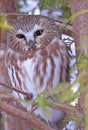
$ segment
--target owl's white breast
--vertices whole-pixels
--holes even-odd
[[[48,81],[51,75],[52,68],[51,63],[49,57],[46,61],[47,66],[45,74],[44,73],[42,69],[44,63],[42,63],[41,65],[38,63],[40,59],[41,60],[41,57],[37,58],[36,58],[34,62],[34,58],[29,59],[29,58],[23,61],[20,61],[18,58],[17,63],[18,67],[21,69],[22,73],[19,70],[17,71],[15,66],[12,63],[11,65],[9,60],[9,66],[11,67],[8,67],[8,73],[13,87],[15,87],[19,89],[23,89],[21,90],[24,91],[34,94],[33,95],[35,98],[37,94],[45,90],[46,88],[46,87],[50,87],[52,86],[47,86],[47,84]],[[53,55],[51,56],[54,58],[55,66],[56,66],[55,68],[55,72],[53,80],[53,86],[51,87],[55,86],[59,83],[58,78],[59,75],[58,74],[60,73],[60,69],[59,67],[61,63],[61,62],[60,58],[55,58],[55,56]],[[39,75],[35,75],[35,68],[37,64],[39,64],[38,67],[38,68],[40,72],[40,78]],[[43,84],[41,87],[40,84],[40,80],[43,80]],[[17,98],[18,96],[18,95],[15,91],[14,94]],[[23,100],[24,97],[21,93],[20,95]],[[34,82],[34,77],[36,77],[35,81]],[[20,80],[20,82],[18,81]],[[42,77],[44,78],[41,78]],[[18,79],[19,77],[19,80]]]
[[[61,49],[59,50],[60,47],[57,47],[58,43],[54,44],[55,41],[56,43],[55,38],[52,42],[52,44],[50,47],[46,48],[47,52],[47,54],[41,52],[40,49],[31,59],[29,56],[23,60],[20,60],[19,56],[20,55],[10,49],[9,48],[7,54],[8,56],[7,61],[8,73],[13,87],[21,90],[28,93],[32,93],[34,98],[36,97],[38,93],[40,93],[45,90],[49,90],[54,87],[55,87],[61,82],[66,81],[67,74],[66,72],[68,64],[68,55],[66,49],[62,43],[61,45]],[[47,108],[50,112],[50,117],[46,117],[44,113],[41,108],[38,108],[35,112],[34,111],[35,115],[39,115],[48,122],[49,121],[51,122],[56,121],[62,118],[63,114],[63,112],[54,110],[51,108]],[[31,110],[31,104],[26,104],[26,102],[21,102],[22,106],[24,106],[28,111]],[[13,93],[15,97],[23,99],[25,98],[25,96],[14,91]]]
[[[53,81],[50,82],[53,82],[53,86],[49,86],[49,84],[47,87],[47,83],[51,75],[52,68],[51,63],[49,57],[46,61],[47,66],[45,74],[44,73],[42,69],[44,63],[41,64],[41,65],[37,62],[40,62],[38,61],[42,59],[41,58],[40,56],[39,59],[35,59],[35,62],[34,59],[29,59],[29,58],[21,63],[20,62],[18,59],[18,66],[20,67],[24,74],[24,78],[19,71],[18,76],[20,78],[21,82],[21,86],[23,91],[26,91],[30,93],[32,93],[35,98],[39,92],[40,93],[46,89],[48,87],[53,87],[58,85],[59,81],[58,75],[60,72],[60,66],[61,62],[60,58],[56,58],[54,57],[56,56],[52,55],[54,59],[55,65],[56,65],[55,70]],[[38,64],[38,68],[40,72],[39,71],[40,75],[41,76],[37,75],[36,76],[35,68],[37,64]],[[43,80],[43,82],[42,87],[40,83],[40,82],[42,82],[39,80]],[[15,80],[17,85],[18,85],[17,79]],[[16,72],[14,72],[14,76],[15,78],[15,74]],[[27,89],[25,90],[25,87],[27,87]],[[34,77],[36,78],[34,81]],[[15,71],[15,69],[13,70]],[[44,78],[41,78],[42,77]]]
[[[65,81],[66,70],[65,70],[67,67],[67,58],[65,53],[68,53],[66,51],[64,52],[62,49],[63,58],[64,56],[64,62],[65,62],[64,64],[61,58],[61,55],[58,49],[56,47],[55,49],[55,53],[57,53],[57,57],[54,53],[49,53],[49,55],[48,57],[44,57],[46,56],[40,54],[40,51],[35,54],[37,55],[29,59],[29,57],[22,61],[20,60],[18,55],[16,54],[16,61],[15,65],[13,60],[13,63],[9,58],[7,63],[8,67],[8,73],[13,87],[15,87],[22,90],[23,91],[27,92],[32,93],[35,98],[39,92],[40,93],[45,90],[49,90],[54,87],[56,87],[60,82],[60,80],[61,74],[63,78],[63,81]],[[20,98],[24,99],[24,95],[20,94],[17,94],[15,91],[14,94],[17,97],[22,97]],[[15,53],[10,49],[8,49],[8,53],[15,55]],[[62,74],[61,69],[61,65],[64,70],[63,69],[63,74]],[[46,64],[46,65],[44,68],[44,64]],[[53,60],[53,64],[52,62]],[[10,57],[11,59],[11,56]],[[46,70],[45,68],[46,67]],[[17,69],[18,68],[20,69]]]

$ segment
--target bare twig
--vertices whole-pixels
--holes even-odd
[[[55,109],[55,107],[56,107],[57,110],[60,110],[64,112],[73,112],[74,109],[73,108],[72,106],[68,106],[64,104],[57,103],[55,100],[54,101],[52,100],[48,102],[48,106],[50,106],[50,107]],[[52,104],[54,104],[53,106]],[[54,107],[54,106],[56,106]]]
[[[55,18],[54,20],[59,27],[59,29],[60,29],[62,33],[72,36],[73,34],[73,29],[72,24],[71,26],[68,22],[67,24],[67,21],[60,19],[56,20]]]
[[[1,96],[0,97],[0,98],[2,101],[7,102],[14,101],[14,98],[13,97]]]
[[[52,130],[48,127],[50,126],[48,126],[44,123],[35,117],[34,117],[29,113],[23,111],[9,105],[0,100],[0,110],[5,111],[5,112],[14,116],[20,119],[24,120],[28,123],[31,128],[37,127],[36,128],[36,129],[41,130]]]
[[[0,84],[0,85],[13,90],[24,95],[31,100],[32,98],[33,97],[31,93],[29,93],[25,92],[13,87],[11,87],[5,84],[1,83]]]
[[[61,90],[58,91],[60,92],[57,92],[46,97],[47,99],[51,98],[52,103],[55,105],[57,110],[60,110],[64,112],[71,111],[71,108],[70,107],[65,105],[66,104],[60,104],[55,102],[55,100],[53,103],[52,97],[58,94],[59,93],[63,92],[65,89],[69,88],[69,85],[66,85],[66,87],[61,89]],[[6,87],[16,91],[16,92],[24,94],[26,97],[27,95],[30,96],[29,93],[24,92],[15,88],[7,86],[7,85],[0,83],[0,85],[2,85]],[[34,107],[33,105],[32,112],[33,112],[39,107],[38,102]],[[4,99],[7,99],[5,97],[3,98],[1,98],[5,101]],[[11,101],[13,99],[14,101],[14,98],[11,98]],[[8,98],[7,102],[9,100],[9,96]],[[50,103],[49,104],[50,106]]]
[[[55,92],[54,93],[49,95],[50,96],[45,97],[48,99],[57,95],[63,92],[70,87],[69,85],[71,84],[67,84],[67,85],[64,86],[66,87],[62,87],[59,91]]]

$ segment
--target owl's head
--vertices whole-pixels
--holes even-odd
[[[41,48],[45,47],[50,44],[55,37],[56,37],[60,38],[60,34],[56,25],[52,19],[42,16],[38,16],[30,15],[32,16],[26,15],[22,16],[18,17],[18,18],[14,24],[12,24],[12,28],[11,29],[7,34],[7,43],[10,48],[16,51],[23,52],[28,52],[29,50],[33,51],[31,50],[35,51]]]

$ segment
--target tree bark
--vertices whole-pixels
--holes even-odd
[[[11,13],[15,13],[16,11],[16,0],[9,0],[11,1],[5,0],[0,0],[0,13],[2,14]],[[4,31],[2,32],[0,32],[0,47],[6,48],[5,47],[7,46],[5,45],[6,39]],[[4,44],[3,42],[4,40]]]
[[[77,56],[81,54],[79,53],[84,53],[88,52],[88,50],[86,47],[84,50],[84,45],[86,45],[87,44],[88,46],[88,16],[88,12],[83,14],[81,12],[80,15],[75,18],[73,22],[73,27],[74,37],[76,44],[77,52]],[[88,10],[88,0],[74,0],[76,1],[72,0],[71,1],[71,6],[72,14],[74,14],[83,10]]]
[[[0,12],[3,13],[12,13],[16,12],[16,0],[10,0],[12,1],[4,0],[0,0]]]
[[[76,44],[77,58],[79,58],[79,56],[84,55],[86,55],[88,58],[88,11],[87,13],[88,9],[88,0],[71,0],[71,10],[73,15],[78,12],[79,12],[79,15],[74,19],[73,24],[73,29],[75,42]],[[88,67],[85,67],[79,70],[79,74],[78,76],[82,75],[83,73],[84,75],[85,76],[81,79],[83,79],[81,83],[80,81],[80,87],[82,87],[82,90],[78,104],[78,108],[77,106],[78,111],[77,113],[80,118],[79,127],[82,130],[86,130],[86,125],[85,127],[84,122],[87,115],[88,117],[88,110],[87,105],[88,105],[87,101],[88,97],[88,80],[87,82],[88,78]],[[78,65],[83,64],[81,63],[85,61],[81,59],[82,60],[76,60],[78,61]],[[87,10],[86,13],[83,13],[83,10]],[[87,75],[86,73],[87,71]]]

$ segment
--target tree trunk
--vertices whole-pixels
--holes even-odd
[[[88,12],[83,14],[81,12],[80,15],[75,18],[73,22],[73,26],[74,38],[76,43],[77,51],[77,55],[80,55],[80,53],[84,53],[88,52],[88,50],[86,47],[84,50],[84,45],[86,45],[87,44],[88,46],[88,16]],[[88,10],[88,0],[74,0],[76,1],[72,0],[71,1],[71,6],[72,14],[74,14],[83,10]]]
[[[9,0],[0,0],[0,13],[6,14],[7,13],[15,13],[16,11],[16,0],[12,0],[8,1]],[[3,32],[2,35],[0,31],[0,41],[6,40],[5,39]]]
[[[79,15],[74,19],[73,24],[74,38],[76,43],[77,57],[78,58],[83,55],[85,56],[85,54],[88,58],[88,0],[71,0],[71,7],[72,13],[73,15],[78,12],[79,12]],[[87,67],[83,67],[83,68],[79,70],[79,76],[83,74],[84,74],[84,77],[81,79],[83,79],[82,83],[80,80],[80,87],[82,87],[82,90],[80,98],[78,104],[78,108],[76,108],[80,111],[77,113],[81,113],[76,116],[81,116],[80,119],[80,123],[79,123],[80,125],[79,126],[81,130],[85,130],[88,129],[84,124],[84,121],[86,124],[86,116],[88,116],[88,106],[87,108],[88,104],[87,102],[88,96],[88,80],[87,82],[88,78],[88,66]],[[82,61],[84,64],[84,59],[81,58],[81,60],[78,60],[78,65],[82,64]],[[82,10],[87,10],[85,11]],[[82,12],[87,12],[85,13]],[[88,63],[86,64],[88,65]]]
[[[11,1],[5,0],[0,0],[0,12],[3,13],[12,13],[16,12],[16,0],[9,0]]]

